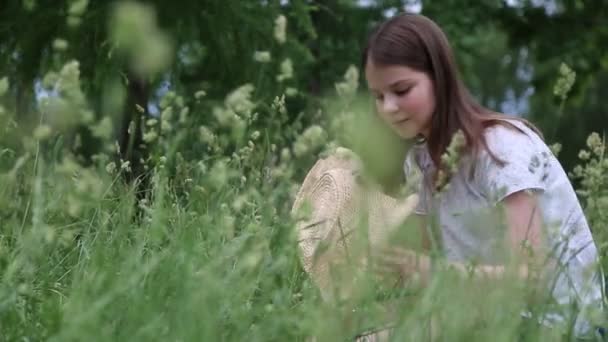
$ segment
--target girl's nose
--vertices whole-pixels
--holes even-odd
[[[383,112],[388,113],[392,113],[398,110],[397,101],[391,96],[386,96],[383,101],[382,108]]]

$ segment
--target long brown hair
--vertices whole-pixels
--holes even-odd
[[[442,169],[441,156],[446,150],[456,132],[461,130],[466,140],[466,151],[476,155],[483,147],[495,161],[502,165],[504,162],[497,158],[489,149],[483,133],[487,127],[499,124],[518,130],[516,126],[509,123],[504,119],[518,120],[523,122],[542,137],[539,131],[526,120],[494,112],[482,106],[473,98],[460,78],[451,47],[446,36],[437,24],[423,15],[405,13],[393,17],[380,24],[371,33],[363,51],[361,64],[364,69],[370,57],[374,64],[382,66],[401,65],[426,73],[433,82],[436,104],[435,111],[432,116],[430,133],[427,139],[427,145],[430,156],[438,170]]]

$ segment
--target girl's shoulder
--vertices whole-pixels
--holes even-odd
[[[536,131],[524,122],[516,120],[507,120],[505,124],[499,123],[487,128],[484,132],[487,148],[480,153],[475,168],[475,180],[481,192],[496,203],[511,193],[522,190],[538,190],[545,191],[550,177],[561,177],[561,173],[553,172],[558,169],[559,162],[555,159],[547,145]]]
[[[484,136],[486,144],[489,150],[498,157],[499,156],[508,157],[513,154],[530,153],[540,153],[549,151],[548,147],[545,143],[540,135],[531,127],[524,122],[516,119],[505,119],[488,127],[484,131]]]

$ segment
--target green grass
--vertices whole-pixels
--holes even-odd
[[[220,341],[307,341],[314,336],[319,341],[352,340],[358,333],[388,324],[394,327],[395,340],[426,340],[507,341],[570,338],[571,323],[548,330],[519,315],[522,309],[543,313],[547,304],[535,289],[509,276],[499,281],[470,279],[437,264],[429,286],[422,288],[414,282],[396,290],[381,283],[362,267],[349,264],[342,284],[354,285],[354,294],[341,300],[325,301],[301,265],[291,210],[294,193],[313,162],[340,143],[355,149],[367,162],[371,173],[389,183],[400,174],[401,157],[403,151],[385,133],[370,134],[369,107],[354,100],[358,75],[351,67],[344,82],[337,85],[341,98],[322,110],[288,115],[284,97],[278,96],[271,102],[251,98],[251,86],[242,87],[222,100],[170,92],[159,102],[162,117],[145,125],[150,153],[145,160],[147,181],[141,186],[126,182],[124,175],[132,171],[117,155],[103,118],[91,122],[78,79],[78,64],[71,63],[46,81],[62,87],[58,98],[50,99],[38,124],[19,122],[6,112],[0,138],[0,340],[11,341]],[[604,264],[608,241],[605,216],[608,205],[608,163],[597,139],[593,139],[588,155],[575,173]],[[77,126],[96,133],[101,149],[91,162],[83,161],[75,151]],[[119,87],[112,108],[120,108],[122,99]],[[259,99],[275,97],[260,91]],[[39,128],[31,135],[30,125]]]

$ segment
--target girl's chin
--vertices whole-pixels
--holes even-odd
[[[409,130],[405,130],[401,129],[402,130],[398,130],[397,133],[401,138],[408,140],[416,138],[419,134],[418,132],[413,131]]]

